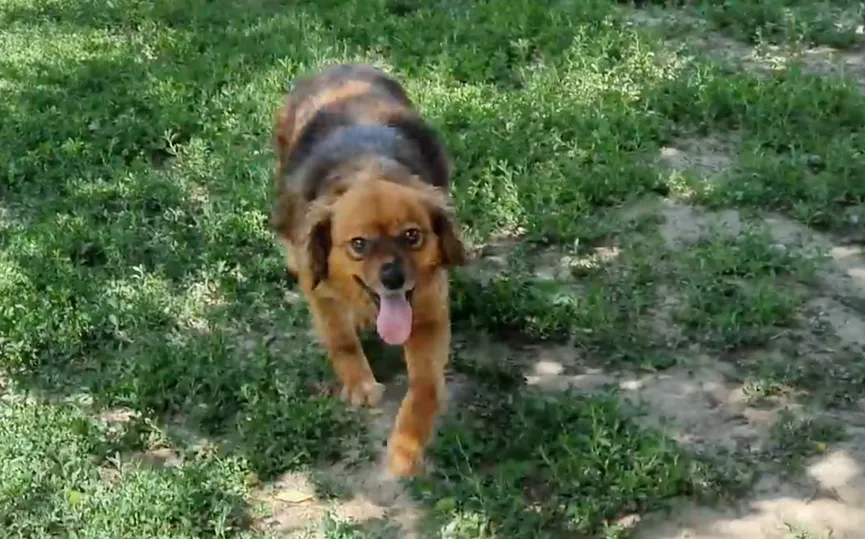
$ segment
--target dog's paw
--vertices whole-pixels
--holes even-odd
[[[423,470],[424,465],[423,458],[423,450],[418,444],[408,443],[408,440],[401,440],[399,436],[395,436],[390,439],[388,443],[387,462],[387,471],[389,476],[396,478],[405,478],[419,475]]]
[[[376,406],[381,402],[385,388],[383,384],[377,382],[373,379],[369,379],[358,383],[352,384],[345,384],[342,388],[340,396],[343,400],[349,403],[353,406],[368,406],[372,407]]]

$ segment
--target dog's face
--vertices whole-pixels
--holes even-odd
[[[466,257],[464,248],[458,236],[457,226],[443,196],[431,189],[420,190],[384,180],[363,180],[344,192],[332,203],[314,212],[308,246],[315,280],[361,279],[363,284],[378,295],[412,291],[418,274],[441,268],[464,264]]]
[[[388,325],[386,317],[411,318],[411,301],[414,290],[423,277],[439,269],[465,264],[466,256],[454,219],[447,207],[444,195],[431,188],[417,189],[386,180],[370,179],[355,183],[330,204],[314,210],[307,245],[314,283],[326,280],[343,288],[353,286],[363,288],[379,306],[379,332],[386,341],[403,342],[411,329],[401,322]],[[389,338],[387,327],[396,327],[390,333],[399,335]]]

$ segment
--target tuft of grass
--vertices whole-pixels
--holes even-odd
[[[786,473],[793,474],[801,472],[804,464],[809,458],[825,451],[827,444],[844,441],[847,437],[845,426],[839,422],[822,418],[804,418],[798,417],[791,412],[785,410],[773,424],[771,431],[771,444],[766,450],[772,461],[780,467]]]
[[[796,524],[794,524],[787,522],[785,526],[788,532],[787,539],[824,539],[816,534]],[[831,531],[829,535],[825,539],[831,539]]]
[[[747,229],[735,238],[716,234],[700,241],[683,254],[680,262],[683,268],[678,276],[685,294],[683,303],[673,316],[688,334],[702,344],[722,349],[730,349],[764,345],[782,328],[793,324],[795,315],[804,304],[804,298],[796,288],[797,282],[810,279],[814,268],[809,261],[790,252],[783,246],[774,243],[767,230]]]
[[[844,349],[836,351],[799,339],[789,339],[780,343],[776,352],[743,365],[747,371],[746,384],[750,397],[757,399],[781,396],[805,398],[824,407],[844,408],[856,405],[865,393],[865,354],[862,350]]]
[[[659,270],[665,262],[640,235],[623,241],[615,261],[600,260],[591,250],[579,249],[553,253],[549,267],[535,257],[522,253],[515,254],[492,280],[480,280],[469,272],[460,273],[455,276],[452,294],[452,319],[457,326],[487,332],[502,340],[513,342],[568,342],[599,355],[609,362],[645,362],[657,349],[655,339],[645,322],[645,317],[655,303],[655,288],[660,279]],[[572,275],[552,280],[548,273],[563,269]]]
[[[115,537],[119,539],[147,537],[160,538],[226,537],[249,538],[254,537],[244,532],[246,513],[245,461],[235,457],[219,459],[203,457],[186,460],[178,467],[152,468],[124,460],[119,451],[129,447],[118,443],[118,435],[72,406],[35,402],[5,402],[0,405],[0,471],[4,478],[0,494],[0,528],[9,537],[52,537],[58,534],[86,538]]]
[[[412,485],[417,496],[433,505],[437,526],[443,526],[455,537],[557,537],[576,534],[594,536],[626,515],[657,509],[676,496],[698,496],[719,491],[719,478],[708,464],[689,458],[670,440],[654,432],[640,428],[618,405],[616,399],[608,395],[589,398],[570,393],[545,395],[528,392],[502,393],[483,387],[442,426],[430,456],[436,468],[429,477],[418,479]]]
[[[323,520],[321,524],[321,536],[325,539],[397,539],[401,532],[398,526],[383,520],[377,519],[373,519],[360,523],[355,522],[351,520],[342,520],[329,513]]]

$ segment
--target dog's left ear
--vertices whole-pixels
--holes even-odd
[[[327,278],[329,270],[328,265],[328,260],[331,248],[331,213],[329,208],[322,206],[314,206],[307,215],[309,226],[308,231],[305,237],[305,247],[312,279],[313,290],[319,283]]]
[[[459,225],[452,208],[444,201],[442,196],[438,196],[428,201],[428,207],[432,230],[438,237],[441,260],[442,265],[446,268],[465,265],[469,259],[461,237]]]

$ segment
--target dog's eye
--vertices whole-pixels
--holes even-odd
[[[356,255],[361,256],[365,254],[367,249],[368,241],[364,238],[358,237],[350,240],[350,245],[352,250]]]
[[[403,232],[403,240],[407,245],[411,247],[415,247],[419,245],[422,239],[421,231],[417,229],[409,229]]]

